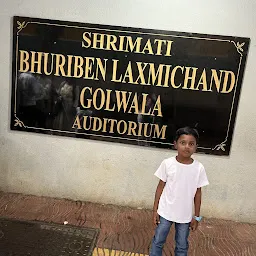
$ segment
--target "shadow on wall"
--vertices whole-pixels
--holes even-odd
[[[8,160],[9,162],[8,152],[6,144],[6,139],[3,137],[5,136],[0,136],[0,191],[7,191],[8,187],[8,169],[9,165]]]

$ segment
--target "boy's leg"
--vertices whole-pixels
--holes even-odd
[[[170,230],[170,228],[172,224],[172,222],[167,220],[160,216],[160,222],[157,227],[155,231],[155,234],[152,240],[152,243],[150,252],[150,256],[162,256],[162,250],[167,237]]]
[[[187,256],[189,244],[188,245],[188,240],[190,223],[175,223],[175,239],[176,243],[175,252],[175,256]]]

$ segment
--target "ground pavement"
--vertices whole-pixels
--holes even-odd
[[[94,256],[141,256],[148,255],[150,245],[154,230],[152,224],[152,211],[145,209],[139,209],[94,203],[51,198],[0,192],[0,217],[5,217],[23,220],[34,220],[58,223],[62,224],[66,221],[72,225],[96,228],[100,228],[100,235],[95,249],[93,253]],[[210,219],[204,218],[197,231],[192,233],[189,238],[190,243],[189,254],[191,256],[256,256],[256,225],[217,219]],[[168,256],[174,255],[174,230],[172,229],[169,235],[165,246],[163,255]]]

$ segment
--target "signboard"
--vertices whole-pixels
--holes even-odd
[[[14,17],[13,26],[13,53],[11,129],[25,131],[108,141],[163,148],[172,148],[175,131],[181,127],[188,126],[196,128],[200,135],[198,151],[210,154],[229,155],[232,137],[249,43],[249,39],[245,38],[143,29],[69,22],[22,17]]]

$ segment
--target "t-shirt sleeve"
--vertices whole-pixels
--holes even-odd
[[[197,187],[199,188],[204,186],[209,185],[209,183],[206,173],[205,168],[202,166],[201,166],[199,178]]]
[[[163,161],[157,170],[154,174],[154,175],[160,179],[165,182],[167,181],[166,166],[165,161]]]

